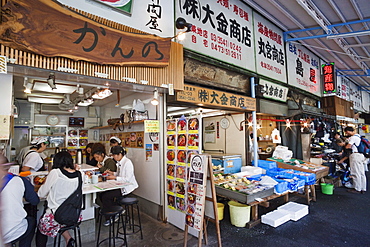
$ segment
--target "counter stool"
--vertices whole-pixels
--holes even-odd
[[[69,226],[61,227],[58,232],[55,238],[54,239],[54,247],[56,247],[57,246],[57,242],[58,240],[58,247],[60,247],[61,237],[64,232],[68,230],[73,230],[74,232],[74,238],[76,241],[76,247],[78,246],[80,247],[82,246],[81,242],[81,238],[80,227],[79,227],[81,222],[79,222],[71,226]],[[76,231],[77,229],[78,237],[78,243],[77,245]]]
[[[136,233],[140,231],[141,237],[141,239],[143,239],[142,228],[141,224],[140,213],[138,204],[138,200],[137,198],[129,197],[123,197],[125,198],[121,198],[118,202],[122,207],[125,207],[126,212],[125,217],[125,221],[128,222],[128,226],[129,226],[131,230],[132,227],[132,233],[125,233],[128,235]],[[136,205],[138,221],[139,224],[135,224],[134,221],[134,217],[133,206]],[[118,228],[117,232],[121,233]],[[136,226],[137,230],[135,232],[135,228]]]
[[[123,207],[119,206],[110,206],[112,207],[102,208],[101,209],[99,213],[99,220],[98,218],[99,226],[97,240],[96,245],[97,247],[104,242],[108,240],[109,242],[109,247],[111,246],[111,240],[113,240],[113,246],[116,246],[115,241],[116,239],[120,239],[123,240],[125,246],[127,246],[127,240],[125,232],[123,233],[124,237],[118,237],[118,230],[116,235],[115,233],[114,224],[115,216],[118,215],[122,222],[122,225],[125,226],[125,224],[121,215],[125,212],[124,211]],[[109,226],[109,237],[100,241],[99,242],[103,215],[104,216],[108,216],[111,223]]]

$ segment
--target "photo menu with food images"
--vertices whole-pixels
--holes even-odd
[[[166,145],[167,187],[167,206],[171,209],[186,214],[189,224],[187,225],[194,225],[194,219],[196,212],[197,184],[189,182],[191,170],[190,161],[191,154],[200,154],[200,131],[200,118],[196,117],[182,117],[178,119],[171,119],[166,122],[167,127],[166,136]]]
[[[69,129],[67,133],[68,137],[67,144],[67,148],[74,159],[77,152],[77,149],[81,149],[83,150],[85,149],[87,144],[88,144],[88,130],[86,129]]]

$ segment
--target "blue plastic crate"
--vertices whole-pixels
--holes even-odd
[[[274,179],[279,183],[274,186],[275,193],[280,194],[281,194],[289,190],[288,185],[289,183],[287,181],[278,179]]]
[[[266,171],[268,170],[277,168],[277,163],[274,161],[258,160],[258,167],[260,167],[266,170]],[[254,165],[254,159],[252,162],[252,165]]]
[[[257,174],[259,175],[248,176],[247,178],[250,180],[259,180],[257,181],[261,180],[261,178],[262,174]]]
[[[287,178],[293,178],[294,176],[294,171],[291,169],[275,168],[266,171],[266,174],[271,177],[284,179]]]
[[[305,172],[295,171],[294,176],[300,179],[303,179],[304,180],[306,185],[311,185],[315,184],[316,180],[316,174],[314,173],[309,173]]]

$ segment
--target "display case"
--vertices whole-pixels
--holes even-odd
[[[37,137],[47,137],[49,142],[49,146],[48,147],[49,149],[53,149],[57,147],[62,148],[62,147],[66,147],[66,133],[67,127],[65,126],[52,127],[46,126],[35,126],[32,130],[31,139],[33,139]]]

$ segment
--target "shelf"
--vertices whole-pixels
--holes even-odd
[[[51,135],[39,134],[40,135],[36,134],[32,134],[32,136],[66,136],[66,134],[49,134]]]
[[[121,122],[120,126],[128,126],[132,124],[135,124],[144,123],[145,120],[141,120],[137,121],[134,121],[130,123],[124,123],[122,124]],[[90,129],[102,129],[113,128],[113,125],[106,125],[108,126],[93,127]]]

